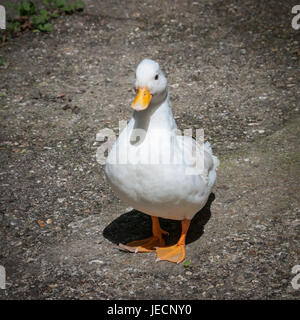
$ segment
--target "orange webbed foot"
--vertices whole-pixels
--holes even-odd
[[[165,246],[165,241],[162,237],[153,236],[148,238],[140,240],[133,241],[125,245],[120,243],[119,245],[120,247],[129,251],[137,253],[138,252],[151,252],[155,251],[155,248],[158,247]]]
[[[156,248],[157,257],[156,261],[161,261],[163,260],[172,262],[177,264],[183,261],[185,258],[186,253],[185,248],[185,244],[176,244],[172,246],[162,247],[160,247]]]
[[[138,252],[151,252],[155,251],[155,248],[165,246],[165,241],[162,236],[164,235],[168,235],[169,233],[161,228],[160,226],[158,217],[151,217],[152,219],[152,230],[153,236],[150,237],[145,239],[133,241],[125,245],[120,243],[119,245],[120,247],[129,251],[137,253]]]
[[[156,248],[157,257],[156,261],[160,261],[163,260],[172,262],[177,264],[181,262],[185,259],[186,254],[185,245],[186,235],[190,225],[190,220],[185,219],[181,221],[182,227],[182,232],[180,238],[176,244],[171,246],[163,247]]]

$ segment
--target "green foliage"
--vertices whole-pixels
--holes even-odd
[[[35,0],[26,0],[16,4],[8,3],[7,7],[11,8],[17,12],[17,17],[13,19],[8,17],[7,31],[4,32],[2,36],[0,33],[0,41],[4,42],[9,40],[13,34],[14,36],[23,30],[31,29],[35,32],[52,32],[53,30],[51,23],[51,19],[56,19],[61,15],[68,14],[72,14],[84,10],[84,4],[82,0],[42,0],[43,8],[39,9],[36,4]]]
[[[32,24],[35,29],[46,32],[50,32],[53,30],[51,26],[48,21],[51,19],[51,16],[47,10],[43,9],[42,8],[39,15],[36,15],[32,17]]]
[[[7,26],[7,30],[12,33],[16,33],[20,31],[20,24],[21,26],[20,22],[16,21],[12,21],[8,23]]]
[[[76,10],[79,11],[83,11],[84,9],[84,4],[82,0],[77,0],[76,3]]]
[[[82,11],[84,8],[84,4],[82,0],[78,0],[74,2],[68,2],[65,0],[55,0],[55,4],[57,8],[59,8],[61,12],[68,14],[71,14],[77,11]]]
[[[42,16],[46,18],[50,17],[49,16],[49,12],[45,9],[41,9],[40,14]]]
[[[37,26],[39,27],[37,28],[41,31],[46,32],[52,32],[53,30],[52,25],[50,23],[46,23],[42,25]]]
[[[8,3],[5,5],[9,8],[16,10],[18,10],[18,5],[12,3]]]
[[[0,56],[0,66],[3,66],[4,64],[4,62],[2,58]]]
[[[187,262],[186,260],[183,266],[186,268],[188,268],[190,266],[191,262],[187,260]]]
[[[57,8],[64,8],[66,5],[66,1],[64,0],[56,0],[56,2],[55,3]]]
[[[23,1],[19,4],[18,9],[18,13],[20,17],[23,16],[31,16],[37,13],[37,7],[34,1],[33,0],[29,0],[27,1]]]

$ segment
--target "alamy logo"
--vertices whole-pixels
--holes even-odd
[[[292,273],[297,275],[292,279],[291,283],[293,288],[293,289],[297,290],[300,289],[300,265],[295,265],[292,269]]]
[[[0,6],[0,29],[6,29],[6,14],[5,7],[1,5]]]
[[[137,154],[140,150],[132,147],[135,145],[137,146],[145,139],[147,139],[147,130],[139,128],[126,129],[127,122],[124,120],[119,121],[119,135],[122,135],[122,145],[113,146],[117,138],[117,136],[113,130],[108,128],[101,129],[96,136],[96,142],[102,142],[101,146],[97,148],[96,157],[97,162],[101,165],[109,164],[110,165],[156,165],[160,164],[167,165],[175,165],[184,163],[186,165],[185,174],[190,175],[201,174],[205,172],[204,161],[204,156],[209,146],[204,144],[204,129],[196,129],[195,141],[191,140],[193,129],[186,129],[182,132],[178,129],[174,130],[170,132],[164,129],[152,128],[151,139],[143,148],[138,157]],[[182,151],[178,155],[173,151],[180,147]],[[108,158],[108,151],[111,151]],[[160,137],[166,137],[164,140]],[[198,143],[193,143],[193,141]]]
[[[295,5],[292,9],[292,13],[295,14],[297,14],[293,17],[292,22],[292,28],[296,30],[299,30],[300,28],[300,5]]]
[[[5,269],[1,264],[0,267],[0,289],[5,289],[6,285],[6,273]]]

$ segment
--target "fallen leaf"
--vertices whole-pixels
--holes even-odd
[[[300,56],[300,50],[298,49],[296,49],[292,52],[295,54]]]
[[[37,222],[40,226],[40,227],[44,228],[46,226],[44,222],[41,220],[37,220]]]

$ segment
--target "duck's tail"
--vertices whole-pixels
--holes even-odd
[[[211,187],[212,187],[216,179],[216,170],[220,163],[219,159],[215,156],[213,154],[211,146],[209,142],[205,142],[204,146],[205,150],[206,151],[210,154],[212,158],[213,164],[209,171],[208,178],[208,186]]]

